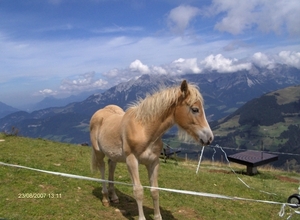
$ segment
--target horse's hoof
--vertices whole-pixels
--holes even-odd
[[[108,201],[102,201],[103,206],[108,207],[110,206],[110,202]]]
[[[119,203],[119,199],[115,199],[113,200],[110,201],[115,204]]]
[[[160,214],[155,216],[154,215],[154,220],[162,220],[162,218]]]

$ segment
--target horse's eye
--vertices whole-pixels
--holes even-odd
[[[192,112],[195,113],[199,113],[199,109],[196,107],[191,107]]]

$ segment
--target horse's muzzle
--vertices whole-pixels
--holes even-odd
[[[203,146],[211,145],[210,144],[212,143],[213,139],[213,137],[211,137],[206,141],[208,142],[204,142],[201,138],[200,141]]]
[[[214,137],[212,131],[210,129],[206,129],[202,131],[201,131],[199,136],[200,142],[203,146],[205,146],[210,145],[213,141]]]

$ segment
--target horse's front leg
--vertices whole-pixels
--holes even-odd
[[[109,185],[108,189],[110,198],[113,203],[119,203],[119,199],[115,192],[114,183],[113,184],[114,178],[114,174],[116,167],[117,163],[113,161],[110,159],[108,160],[109,170]]]
[[[151,164],[147,165],[148,174],[150,183],[150,187],[154,187],[150,189],[152,198],[153,199],[154,213],[154,220],[162,220],[161,213],[160,215],[159,200],[159,190],[157,189],[158,185],[158,178],[159,162],[159,158],[158,158]]]
[[[133,154],[129,154],[126,159],[127,167],[131,177],[133,185],[133,190],[134,196],[136,200],[138,207],[139,216],[139,220],[146,220],[143,210],[143,201],[144,193],[143,188],[140,182],[138,166],[139,166],[138,160],[136,158]]]

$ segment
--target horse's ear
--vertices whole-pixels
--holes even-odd
[[[183,80],[181,84],[181,91],[184,97],[185,97],[188,91],[188,85],[186,80]]]

